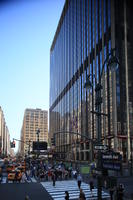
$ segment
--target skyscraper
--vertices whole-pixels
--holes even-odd
[[[111,148],[122,153],[124,162],[131,159],[131,150],[133,146],[132,142],[133,136],[133,89],[132,91],[133,83],[133,66],[132,68],[133,60],[132,54],[133,46],[133,41],[132,36],[133,32],[131,16],[133,7],[131,1],[127,0],[81,0],[83,1],[66,0],[50,50],[50,130],[51,134],[56,133],[56,151],[60,154],[59,156],[67,159],[84,160],[91,160],[92,146],[92,141],[98,138],[98,132],[97,115],[93,112],[97,110],[95,104],[96,96],[95,88],[96,83],[100,81],[102,85],[101,93],[102,97],[101,112],[107,114],[101,116],[100,126],[101,132],[101,142],[108,145],[111,144]],[[105,62],[111,51],[111,49],[115,49],[113,54],[118,58],[119,62],[116,67],[115,71],[110,70]],[[84,87],[87,80],[88,75],[92,84],[92,88],[87,91]],[[103,64],[104,66],[104,72],[102,73]]]
[[[24,142],[20,142],[20,146],[19,150],[22,155],[28,154],[29,153],[27,152],[32,150],[32,145],[33,141],[37,141],[37,134],[36,134],[38,129],[40,130],[39,137],[39,141],[44,141],[48,142],[48,112],[46,110],[36,109],[26,109],[24,115],[23,123],[21,131],[21,141],[25,141]]]

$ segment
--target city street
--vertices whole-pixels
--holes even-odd
[[[53,182],[52,181],[48,181],[38,182],[33,178],[31,178],[31,181],[33,182],[25,183],[15,183],[9,182],[11,183],[6,183],[6,177],[4,177],[2,182],[0,185],[0,191],[2,195],[1,198],[1,200],[8,200],[12,199],[17,200],[24,200],[27,194],[29,196],[30,200],[34,200],[36,199],[40,200],[44,199],[51,200],[51,199],[58,200],[64,200],[65,196],[65,191],[68,191],[69,193],[70,199],[77,200],[79,197],[80,190],[79,190],[76,179],[70,180],[68,180],[56,181],[55,186],[53,186]],[[88,200],[96,200],[97,198],[97,189],[96,187],[94,188],[92,193],[91,193],[89,184],[84,182],[82,182],[81,185],[82,190],[84,191],[85,195]],[[105,199],[109,199],[109,195],[108,192],[102,191],[102,198]]]
[[[0,184],[0,200],[25,200],[25,196],[28,195],[30,199],[31,200],[42,200],[47,199],[45,200],[50,200],[52,199],[46,191],[44,187],[39,183],[13,183],[15,184],[10,183],[8,184]]]
[[[3,0],[0,4],[1,13],[0,22],[1,26],[0,47],[0,65],[1,69],[0,100],[0,200],[133,200],[133,77],[133,36],[133,27],[132,23],[133,13],[133,6],[132,1],[126,0],[117,1],[113,0],[60,0],[56,1],[40,0]]]

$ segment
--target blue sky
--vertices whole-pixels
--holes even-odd
[[[4,111],[5,120],[9,130],[11,138],[20,138],[20,133],[23,121],[24,111],[27,108],[39,108],[47,110],[49,109],[49,78],[50,56],[50,49],[53,39],[61,14],[64,4],[65,0],[20,0],[12,1],[10,0],[9,2],[1,5],[0,8],[0,105]]]

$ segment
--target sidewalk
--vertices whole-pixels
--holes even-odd
[[[131,196],[133,193],[133,176],[130,176],[126,177],[118,177],[117,180],[118,185],[120,183],[124,184],[125,189],[124,192],[124,200],[133,200],[133,198],[131,198]],[[83,180],[84,182],[89,184],[89,179],[90,179],[88,175],[83,175],[82,173]],[[93,180],[94,182],[94,186],[97,187],[97,178],[94,178]],[[106,192],[109,192],[109,190],[104,188],[102,189]]]
[[[124,184],[125,189],[124,196],[125,198],[123,199],[127,200],[131,200],[131,196],[133,193],[133,176],[128,176],[130,177],[119,177],[118,180],[118,185],[120,183]]]

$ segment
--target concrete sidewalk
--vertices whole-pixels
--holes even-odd
[[[130,177],[119,177],[118,180],[118,185],[120,183],[124,184],[125,190],[124,191],[124,195],[125,199],[130,200],[132,199],[132,200],[133,200],[133,180],[133,176],[128,176]],[[132,195],[132,198],[131,197]]]
[[[133,196],[133,176],[130,176],[126,177],[117,177],[117,181],[118,185],[121,183],[123,184],[125,188],[124,193],[124,200],[133,200],[133,198],[130,196]],[[84,182],[89,184],[90,179],[89,175],[83,175],[82,173],[83,180]],[[96,188],[97,186],[97,178],[95,178],[93,179],[94,185]],[[109,192],[109,189],[107,189],[103,188],[103,189],[105,192]]]

